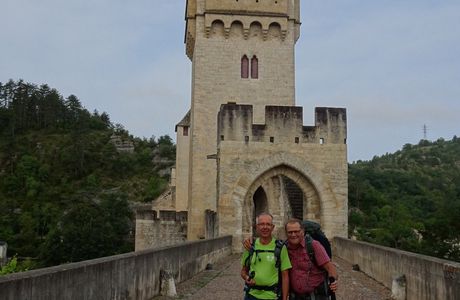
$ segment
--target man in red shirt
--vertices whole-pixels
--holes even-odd
[[[318,241],[314,240],[312,242],[316,263],[312,261],[307,253],[306,244],[304,236],[304,231],[301,225],[301,220],[293,219],[287,222],[285,228],[288,239],[288,253],[291,261],[292,267],[289,274],[290,282],[290,299],[300,300],[309,299],[319,300],[328,299],[326,296],[322,295],[320,291],[325,278],[324,270],[326,270],[329,277],[332,277],[336,280],[330,284],[331,291],[335,292],[337,288],[337,272],[335,266],[331,262],[323,246]]]

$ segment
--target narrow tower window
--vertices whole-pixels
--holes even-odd
[[[244,55],[241,60],[241,78],[248,78],[249,76],[249,60],[247,56],[245,55]]]
[[[251,60],[251,78],[253,78],[257,79],[258,77],[258,58],[254,55]]]

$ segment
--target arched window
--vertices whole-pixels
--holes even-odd
[[[254,55],[251,60],[251,78],[253,78],[257,79],[258,77],[258,60],[256,56]]]
[[[241,60],[241,78],[248,78],[249,76],[249,60],[247,56],[245,55],[244,55]]]

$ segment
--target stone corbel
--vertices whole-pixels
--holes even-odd
[[[211,30],[211,26],[206,26],[205,28],[205,32],[206,38],[210,38],[209,37]]]
[[[287,30],[282,30],[281,33],[281,39],[284,41],[286,37],[287,33]]]
[[[228,28],[224,28],[224,34],[226,39],[228,39],[228,36],[229,38],[231,28],[230,27]]]
[[[247,40],[249,35],[249,28],[244,28],[243,32],[244,36],[244,39]]]
[[[266,39],[267,41],[267,38],[269,30],[267,29],[262,29],[263,37],[264,42]]]

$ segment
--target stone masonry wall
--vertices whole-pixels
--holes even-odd
[[[182,212],[159,210],[159,216],[157,216],[157,211],[151,210],[142,210],[136,212],[136,227],[135,250],[136,251],[174,245],[186,241],[187,225],[187,212]]]

